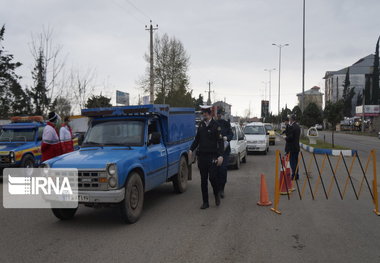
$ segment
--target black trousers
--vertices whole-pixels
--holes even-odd
[[[217,176],[217,171],[218,171],[216,163],[214,161],[216,160],[216,156],[213,154],[203,154],[201,153],[198,157],[198,167],[200,171],[201,179],[201,187],[202,193],[203,203],[209,203],[208,198],[208,180],[210,180],[213,190],[214,195],[217,195],[219,192],[219,184]]]
[[[297,163],[298,165],[298,160],[299,152],[290,152],[289,154],[291,170],[292,170],[292,181],[295,177],[295,180],[299,180],[299,171],[300,167],[298,168],[297,173],[296,175],[295,171],[296,172]]]
[[[217,175],[219,182],[219,190],[224,190],[225,185],[227,181],[227,174],[229,158],[230,153],[229,152],[225,152],[223,155],[223,161],[222,165],[217,168],[218,170],[218,175]]]

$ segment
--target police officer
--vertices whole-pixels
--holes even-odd
[[[223,161],[222,165],[218,168],[218,175],[220,191],[220,197],[223,198],[225,197],[224,191],[225,185],[227,181],[227,172],[229,157],[231,150],[229,142],[231,141],[233,137],[233,133],[232,131],[230,122],[222,118],[222,116],[225,113],[223,108],[219,108],[217,112],[217,116],[216,120],[219,125],[221,129],[221,134],[223,138],[224,144],[224,148]]]
[[[205,209],[209,207],[208,190],[208,179],[210,180],[215,198],[216,207],[220,205],[220,201],[219,184],[217,176],[217,168],[222,165],[224,148],[223,141],[221,134],[221,128],[212,117],[211,112],[211,106],[201,106],[201,110],[203,119],[199,124],[196,136],[190,148],[189,154],[190,160],[193,151],[198,147],[197,156],[198,154],[198,165],[201,177],[201,186],[203,202],[201,209]]]

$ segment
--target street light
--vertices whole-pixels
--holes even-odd
[[[271,72],[275,70],[276,70],[276,68],[273,68],[269,69],[265,69],[263,70],[269,72],[269,112],[271,112]]]
[[[278,95],[278,115],[280,115],[280,97],[281,81],[281,51],[283,47],[288,46],[290,45],[288,44],[278,44],[274,43],[271,45],[273,45],[279,48],[279,79],[278,84],[279,82]],[[281,115],[280,117],[280,121],[282,121],[281,119]]]

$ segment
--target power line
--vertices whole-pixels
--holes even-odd
[[[129,0],[124,0],[131,5],[134,9],[147,18],[150,19],[150,16],[149,16],[139,8],[133,3]]]
[[[114,5],[115,5],[121,9],[123,10],[121,11],[123,11],[129,15],[133,18],[140,23],[144,24],[145,22],[145,21],[139,18],[133,14],[130,10],[126,9],[126,8],[115,1],[112,1]]]

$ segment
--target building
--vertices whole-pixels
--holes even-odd
[[[356,113],[355,112],[355,107],[362,104],[361,101],[357,101],[362,97],[362,93],[366,84],[366,82],[370,83],[371,81],[374,62],[375,55],[372,54],[362,58],[358,61],[349,67],[350,88],[354,88],[355,94],[352,100],[352,114]],[[337,71],[327,71],[324,78],[325,80],[325,102],[332,102],[334,103],[343,98],[343,94],[344,84],[348,67],[346,67]]]
[[[316,86],[315,86],[308,90],[307,90],[304,92],[305,96],[304,100],[305,104],[304,109],[311,103],[315,103],[322,111],[323,103],[323,95],[325,95],[321,92],[320,91],[320,87]],[[298,93],[297,95],[298,99],[298,106],[300,106],[301,108],[302,98],[302,93]]]
[[[218,108],[223,108],[225,113],[225,115],[224,115],[226,120],[230,120],[232,119],[231,110],[232,105],[229,104],[223,101],[218,101],[214,103],[213,102],[213,106],[216,106]]]

